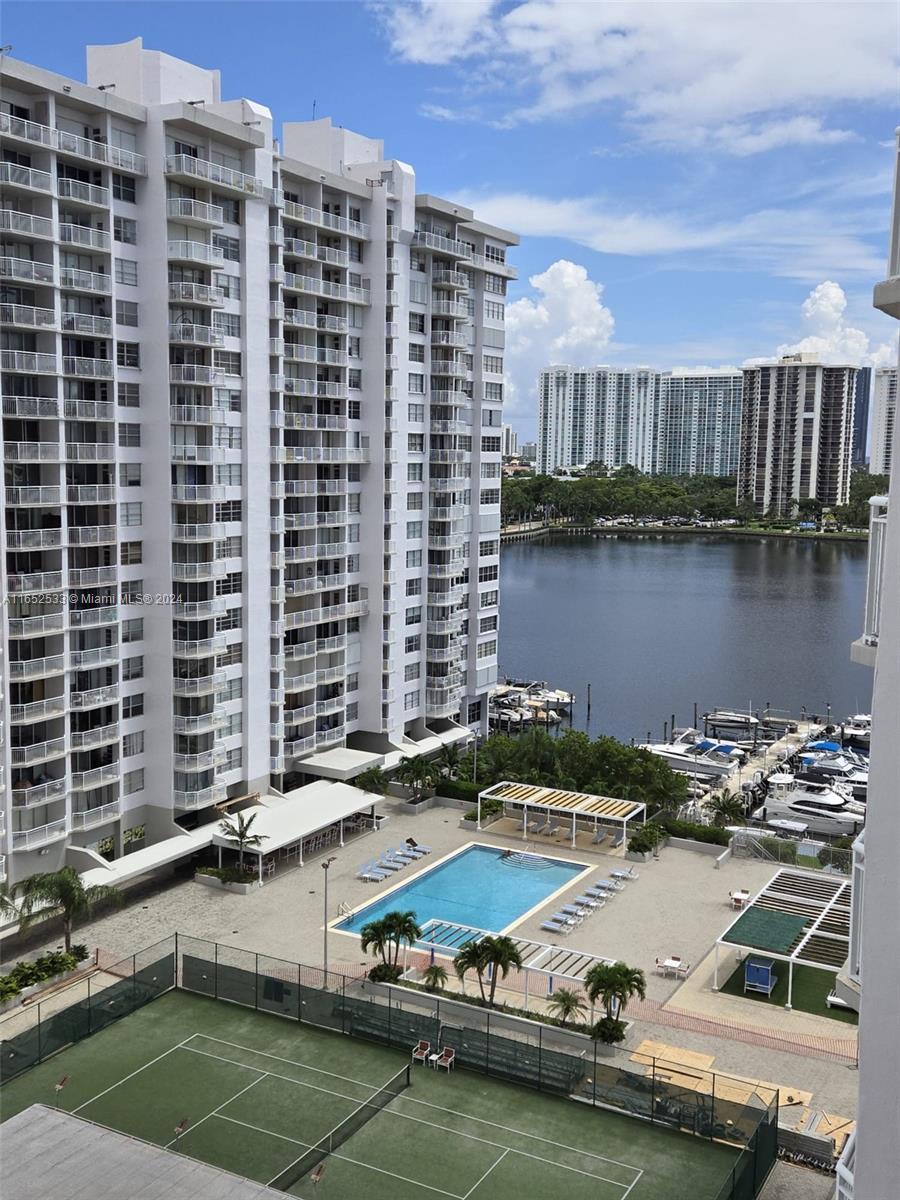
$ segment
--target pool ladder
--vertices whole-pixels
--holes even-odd
[[[352,907],[347,901],[343,901],[339,903],[337,911],[338,916],[348,916],[352,911]]]

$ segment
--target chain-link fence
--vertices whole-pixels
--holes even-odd
[[[742,829],[735,833],[732,845],[732,853],[738,857],[753,857],[776,864],[849,876],[852,871],[852,850],[810,838],[800,839],[776,836],[756,830]]]

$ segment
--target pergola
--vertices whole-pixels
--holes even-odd
[[[571,818],[572,846],[576,844],[577,825],[579,818],[593,823],[594,829],[601,823],[621,826],[623,837],[627,835],[628,822],[640,818],[642,824],[646,818],[646,804],[639,802],[507,781],[502,781],[478,793],[477,828],[481,828],[482,801],[490,799],[503,801],[504,806],[523,809],[523,839],[528,837],[528,810],[532,809],[563,818]]]
[[[772,878],[717,940],[714,982],[714,990],[718,990],[719,947],[724,944],[750,952],[757,951],[768,957],[788,964],[788,991],[786,1009],[792,1008],[793,967],[797,964],[839,973],[849,954],[850,920],[852,885],[849,880],[831,875],[782,870]]]

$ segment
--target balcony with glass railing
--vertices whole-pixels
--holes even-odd
[[[165,164],[165,174],[171,178],[186,180],[192,183],[198,181],[216,185],[241,194],[246,197],[263,199],[267,197],[268,190],[262,180],[248,174],[202,159],[187,155],[168,155]]]
[[[56,315],[54,309],[7,303],[2,303],[0,307],[0,321],[5,325],[20,328],[39,330],[51,330],[56,328]]]
[[[36,785],[13,783],[11,790],[13,808],[30,808],[64,799],[66,794],[65,779],[55,779]]]
[[[195,791],[188,791],[174,790],[173,795],[174,808],[181,810],[194,810],[210,806],[219,803],[225,799],[227,794],[226,784],[215,784],[207,788]]]
[[[208,243],[189,240],[170,240],[167,244],[167,256],[170,261],[191,263],[213,268],[219,268],[224,266],[224,254],[222,250]]]
[[[26,766],[60,757],[65,753],[65,737],[59,737],[23,746],[12,746],[10,751],[12,767]]]
[[[72,750],[79,751],[87,750],[107,745],[118,740],[120,731],[119,723],[113,722],[85,731],[74,732],[70,733],[70,743]]]
[[[64,312],[61,317],[61,326],[64,332],[72,332],[101,337],[111,337],[113,332],[113,323],[111,318],[103,316],[73,312]]]
[[[21,530],[7,529],[6,536],[7,550],[20,550],[35,549],[42,550],[59,548],[62,544],[62,532],[60,528],[49,528],[45,529],[31,529]],[[4,443],[4,453],[9,444]],[[11,457],[7,453],[7,458]]]
[[[64,289],[102,294],[110,294],[112,289],[111,284],[111,278],[110,274],[89,271],[71,267],[61,267],[60,272],[60,287]]]
[[[84,546],[114,543],[117,541],[117,528],[113,525],[97,525],[75,526],[69,525],[67,532],[67,542],[71,545]]]
[[[31,374],[55,374],[58,370],[56,354],[5,349],[0,352],[0,366],[3,370]]]
[[[57,194],[59,198],[85,205],[92,208],[108,209],[110,205],[111,194],[108,188],[74,179],[59,177],[57,181]]]
[[[56,591],[62,587],[62,573],[57,571],[17,574],[7,574],[7,585],[9,593],[25,594],[36,592]]]
[[[223,386],[225,381],[225,372],[211,366],[194,364],[170,364],[169,371],[169,379],[172,384],[190,384],[196,386]]]
[[[220,308],[225,302],[225,294],[222,288],[205,284],[184,282],[170,282],[168,286],[168,298],[170,302],[175,303],[194,304]]]
[[[66,489],[66,499],[69,504],[102,504],[113,503],[116,499],[116,486],[105,484],[84,484],[82,485],[69,485]],[[73,446],[73,450],[77,451],[77,446]]]
[[[60,243],[78,245],[100,250],[108,250],[110,246],[110,237],[108,232],[88,226],[70,223],[62,223],[59,227],[59,239]]]
[[[39,284],[53,285],[55,281],[54,268],[52,264],[30,259],[11,256],[1,256],[0,261],[0,278]]]
[[[121,801],[116,800],[96,807],[73,811],[71,815],[71,826],[73,830],[82,830],[91,828],[117,820],[121,815]]]
[[[312,226],[329,229],[361,239],[369,238],[371,231],[369,225],[335,214],[327,213],[322,210],[294,202],[285,200],[283,205],[285,217]]]
[[[47,217],[11,209],[2,208],[0,212],[0,231],[7,231],[22,235],[28,238],[52,239],[54,235],[53,220]]]
[[[66,443],[65,458],[73,462],[113,462],[116,456],[114,443],[109,442],[87,442],[83,443]]]
[[[184,197],[170,197],[167,201],[167,215],[170,219],[177,220],[185,224],[205,228],[219,227],[224,225],[224,211],[220,206]]]
[[[185,344],[203,346],[222,346],[224,342],[224,335],[210,326],[206,325],[187,323],[171,323],[169,327],[169,341],[178,344]]]
[[[84,710],[106,705],[117,702],[119,698],[119,684],[112,684],[84,690],[73,690],[69,692],[69,706],[73,709]]]
[[[0,184],[27,191],[44,193],[52,191],[52,175],[48,172],[35,169],[15,163],[3,162],[0,165]]]
[[[211,670],[209,674],[195,676],[188,678],[184,678],[177,675],[173,676],[172,690],[175,695],[188,697],[210,694],[222,688],[226,681],[226,676],[224,671]]]
[[[64,838],[67,834],[67,820],[63,818],[39,827],[35,827],[27,830],[12,830],[12,851],[35,849]]]
[[[471,247],[466,243],[435,233],[425,230],[416,230],[413,235],[412,245],[418,247],[440,253],[456,259],[471,260],[473,255]]]
[[[113,363],[109,359],[63,355],[62,374],[79,378],[100,379],[113,379]]]

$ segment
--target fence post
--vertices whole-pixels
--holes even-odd
[[[543,1026],[539,1025],[538,1030],[538,1089],[543,1091],[542,1070],[542,1060]]]
[[[656,1056],[651,1058],[651,1108],[650,1115],[651,1123],[655,1123],[656,1093]]]
[[[218,1000],[218,944],[216,941],[214,944],[214,998]]]
[[[713,1070],[712,1075],[711,1104],[710,1140],[714,1140],[714,1130],[716,1123],[716,1074]]]
[[[387,1040],[388,1045],[392,1045],[392,1010],[393,1006],[392,999],[392,991],[390,985],[388,985],[388,1017]]]
[[[132,966],[132,1011],[135,1011],[137,1007],[137,991],[136,968],[136,952],[132,957],[133,961]]]
[[[485,1054],[484,1069],[486,1074],[489,1074],[491,1029],[491,1012],[487,1009],[486,1016],[485,1039]]]
[[[297,1017],[298,1023],[302,1023],[302,984],[301,980],[302,976],[302,966],[298,962],[297,967]]]
[[[92,1034],[92,1016],[91,993],[91,977],[89,976],[87,981],[88,987],[88,1035]]]
[[[38,1011],[37,1030],[38,1046],[37,1063],[39,1063],[43,1060],[42,1049],[42,1018],[41,1016],[42,1002],[39,1002],[37,1006]]]
[[[595,1038],[593,1041],[593,1074],[591,1092],[591,1104],[596,1107],[597,1099],[597,1047],[598,1043]]]
[[[259,955],[257,951],[255,954],[255,976],[254,999],[255,1003],[254,1007],[258,1012],[259,1004]]]
[[[180,970],[179,953],[178,934],[177,929],[174,934],[174,953],[173,976],[173,988],[177,990],[179,986]]]

